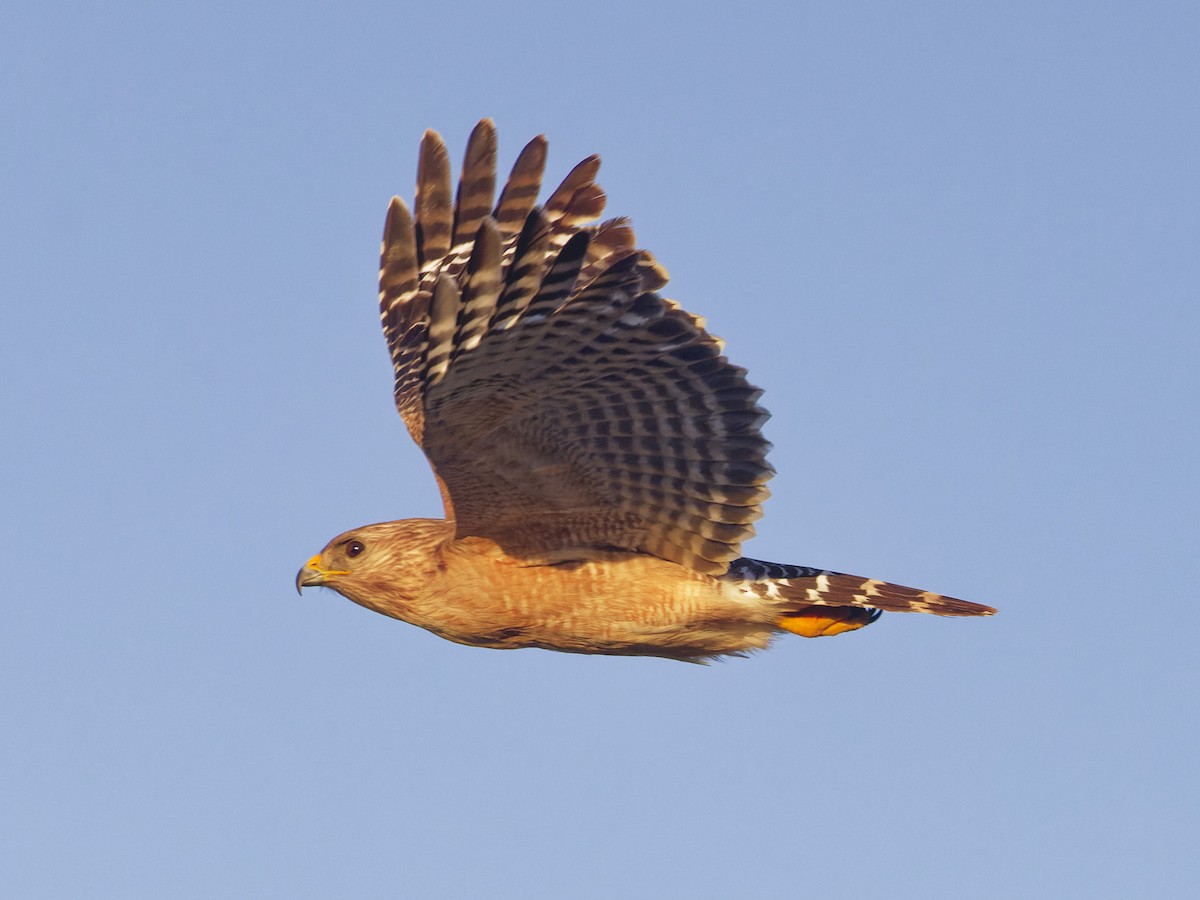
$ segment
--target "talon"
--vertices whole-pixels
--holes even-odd
[[[810,638],[835,635],[859,629],[876,620],[880,614],[879,610],[860,607],[829,607],[813,606],[797,611],[784,614],[777,622],[778,627],[791,633]]]

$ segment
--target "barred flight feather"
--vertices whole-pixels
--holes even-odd
[[[453,228],[453,211],[450,186],[451,182],[449,157],[445,144],[436,132],[426,130],[420,150],[415,198],[416,220],[415,244],[422,272],[440,264],[450,251]]]
[[[521,152],[501,193],[494,215],[502,234],[506,239],[521,231],[534,207],[539,193],[547,154],[547,142],[544,136],[539,135],[529,142]]]
[[[454,208],[453,248],[464,255],[469,254],[479,228],[485,217],[491,215],[496,176],[495,170],[497,149],[495,127],[489,120],[483,120],[475,127],[469,138]]]

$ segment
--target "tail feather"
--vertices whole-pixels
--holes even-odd
[[[977,616],[995,614],[995,609],[988,606],[878,580],[808,567],[771,563],[743,558],[733,562],[724,578],[742,585],[760,596],[778,600],[784,611],[798,611],[812,606],[869,608],[892,612],[918,612],[946,616]]]

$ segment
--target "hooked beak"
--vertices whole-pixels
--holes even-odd
[[[296,583],[297,592],[302,594],[302,588],[308,586],[316,586],[325,584],[330,574],[320,568],[320,554],[317,554],[307,561],[297,574]]]

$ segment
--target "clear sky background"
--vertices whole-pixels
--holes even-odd
[[[0,894],[11,897],[1180,897],[1198,892],[1198,685],[1200,290],[1200,8],[1194,2],[700,4],[614,3],[17,4],[0,30],[3,344],[3,602],[0,632]],[[469,129],[485,114],[497,120],[504,168],[534,133],[550,137],[549,179],[598,151],[611,214],[627,214],[674,277],[667,293],[707,319],[766,394],[778,479],[749,556],[856,572],[993,604],[1001,614],[981,621],[894,615],[844,638],[781,640],[768,654],[711,665],[466,649],[362,609],[326,590],[294,594],[294,572],[335,533],[366,522],[441,512],[431,475],[391,406],[390,370],[374,305],[378,242],[389,196],[411,196],[419,136],[436,127],[459,158]]]

